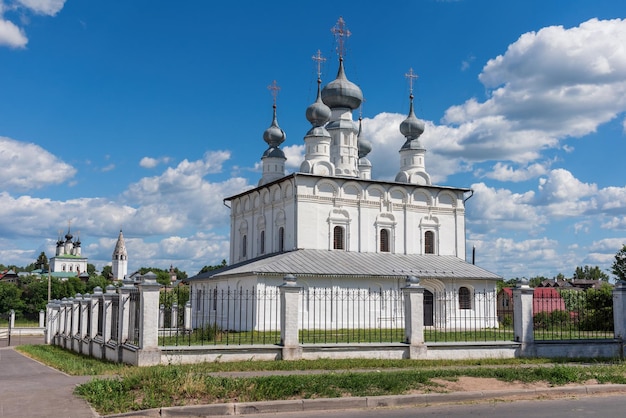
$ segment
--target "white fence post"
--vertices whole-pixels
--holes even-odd
[[[533,351],[532,349],[534,341],[533,314],[533,301],[534,289],[529,286],[527,279],[521,279],[512,291],[513,295],[513,306],[514,312],[513,316],[515,341],[522,343],[521,352],[522,356],[533,356]]]
[[[299,301],[301,288],[297,283],[295,276],[291,275],[284,276],[284,283],[279,286],[281,301],[281,343],[283,347],[282,352],[282,360],[299,360],[302,356],[302,349],[299,344]]]
[[[43,328],[44,327],[45,319],[45,314],[43,310],[40,310],[39,315],[39,325],[38,323],[39,328]]]
[[[106,287],[106,291],[103,295],[102,300],[104,304],[104,309],[103,328],[102,332],[103,338],[105,344],[113,339],[117,340],[117,335],[112,335],[113,305],[113,299],[116,295],[116,289],[114,285],[109,285]]]
[[[613,306],[614,328],[614,337],[621,340],[621,346],[622,356],[625,354],[626,346],[626,281],[618,280],[614,289],[613,290]]]
[[[424,294],[424,288],[419,285],[419,279],[414,276],[408,276],[406,280],[406,285],[402,290],[404,297],[405,335],[407,344],[409,344],[409,358],[413,359],[418,358],[423,358],[426,356],[427,348],[424,341],[424,310],[423,306]]]
[[[193,328],[191,326],[192,318],[192,314],[191,301],[187,301],[185,305],[184,312],[184,327],[185,331],[189,331]]]
[[[118,288],[119,302],[118,310],[119,308],[118,321],[118,334],[117,338],[118,344],[123,344],[129,340],[130,336],[130,301],[131,293],[135,288],[131,281],[124,280],[122,286]]]
[[[93,289],[93,294],[90,301],[89,309],[91,310],[90,316],[89,339],[94,340],[100,333],[101,337],[103,330],[99,329],[99,307],[102,302],[102,290],[99,286]]]
[[[177,330],[178,326],[178,306],[175,302],[173,305],[172,303],[171,310],[170,327]]]
[[[138,355],[137,362],[139,366],[155,365],[160,364],[161,356],[161,352],[158,346],[159,312],[159,298],[161,285],[156,282],[156,275],[150,272],[142,276],[142,281],[138,286],[140,293],[140,321],[139,344],[140,348]]]
[[[11,329],[15,328],[15,312],[12,308],[10,311],[9,326],[10,330]]]

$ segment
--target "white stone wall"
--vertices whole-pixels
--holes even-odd
[[[366,252],[380,252],[380,229],[387,229],[390,234],[390,252],[401,254],[425,254],[424,236],[427,230],[434,234],[434,254],[465,257],[465,224],[464,189],[426,187],[352,179],[297,175],[286,177],[284,181],[258,188],[231,200],[231,239],[230,264],[280,251],[280,227],[284,230],[283,250],[290,250],[299,248],[328,250],[333,248],[333,227],[338,226],[345,228],[345,249],[349,251]],[[261,244],[262,231],[266,242]]]
[[[62,256],[56,256],[50,259],[50,272],[78,272],[82,273],[87,271],[87,258],[81,258],[73,256],[66,257]]]

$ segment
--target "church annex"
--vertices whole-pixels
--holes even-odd
[[[407,276],[416,276],[425,290],[425,326],[436,326],[447,321],[445,311],[462,310],[478,318],[482,327],[497,327],[495,296],[492,315],[483,311],[485,306],[473,302],[475,293],[495,293],[499,276],[465,261],[465,203],[471,195],[471,189],[433,185],[426,169],[426,151],[419,139],[425,125],[414,114],[412,90],[409,96],[409,114],[398,128],[406,140],[399,147],[398,170],[394,182],[371,179],[372,165],[367,157],[373,146],[360,136],[361,120],[355,121],[352,112],[360,107],[363,97],[360,87],[348,80],[344,66],[343,42],[349,34],[341,17],[333,29],[338,42],[339,61],[337,77],[323,88],[318,70],[317,100],[306,109],[306,117],[312,126],[304,136],[305,154],[299,171],[285,176],[285,155],[280,146],[287,136],[278,124],[276,100],[274,95],[273,120],[262,136],[268,147],[262,155],[262,174],[257,187],[224,199],[231,210],[230,235],[230,262],[227,267],[204,273],[188,279],[192,292],[193,327],[204,323],[214,310],[209,296],[224,288],[267,289],[281,285],[285,275],[292,274],[304,289],[321,288],[365,290],[376,289],[396,295],[399,301]],[[439,292],[451,292],[457,300],[446,300],[446,309],[433,309]],[[393,309],[402,309],[399,303],[379,313],[381,318],[394,318]],[[415,76],[411,70],[407,76],[412,80]],[[435,312],[444,312],[439,318]]]

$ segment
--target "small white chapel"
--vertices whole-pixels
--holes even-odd
[[[304,136],[305,154],[299,171],[285,175],[285,154],[280,147],[287,137],[278,124],[276,94],[274,98],[272,122],[262,135],[267,147],[261,156],[262,172],[257,187],[223,199],[230,208],[230,265],[188,279],[192,294],[193,327],[204,323],[216,307],[209,296],[222,289],[276,289],[288,274],[294,275],[303,289],[324,288],[355,290],[379,289],[400,296],[408,275],[417,277],[424,288],[424,319],[426,327],[444,323],[449,310],[462,310],[475,315],[484,327],[498,326],[494,315],[485,315],[484,305],[475,303],[475,294],[493,293],[495,314],[496,283],[501,277],[466,261],[465,205],[472,192],[470,188],[433,185],[426,169],[426,150],[420,141],[426,125],[415,116],[412,90],[408,97],[408,115],[398,128],[406,140],[398,145],[399,158],[394,181],[372,179],[372,165],[367,157],[373,146],[361,136],[361,117],[355,121],[353,112],[360,107],[363,97],[361,89],[347,78],[342,44],[349,34],[341,17],[332,30],[339,43],[337,77],[323,87],[318,69],[317,98],[306,110],[306,117],[311,126]],[[445,292],[455,295],[454,306],[446,299],[446,309],[437,309],[438,295]],[[388,309],[403,309],[400,303],[379,313],[381,317],[393,318],[396,313]],[[406,76],[414,77],[412,70]]]

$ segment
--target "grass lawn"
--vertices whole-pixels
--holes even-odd
[[[115,376],[98,377],[76,388],[76,393],[86,399],[101,414],[119,413],[159,407],[214,403],[311,398],[405,394],[417,390],[426,392],[439,390],[440,386],[431,379],[454,379],[463,376],[496,378],[505,381],[519,381],[526,382],[545,381],[554,385],[584,382],[593,378],[600,383],[626,383],[626,365],[621,362],[575,364],[542,359],[502,359],[463,361],[387,360],[340,360],[209,363],[190,365],[167,365],[138,368],[105,363],[50,346],[20,346],[20,350],[45,363],[71,374],[106,374]],[[273,370],[319,370],[315,374],[265,375],[259,372]],[[222,376],[219,372],[250,371],[258,372],[254,376],[234,378]]]

